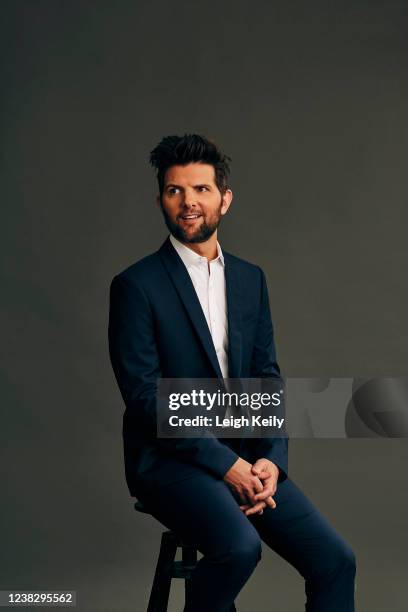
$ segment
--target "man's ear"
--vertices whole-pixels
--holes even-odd
[[[156,204],[160,209],[161,207],[161,200],[160,195],[159,193],[156,197]]]
[[[231,204],[233,198],[233,194],[231,190],[232,189],[227,189],[223,195],[222,196],[222,200],[221,215],[225,215],[229,208]]]

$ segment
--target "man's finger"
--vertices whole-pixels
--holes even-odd
[[[253,485],[256,492],[259,493],[264,490],[264,486],[263,484],[259,478],[254,478],[254,485]]]
[[[275,509],[276,507],[276,503],[273,499],[272,497],[268,497],[267,499],[261,502],[259,502],[244,512],[248,516],[255,513],[259,513],[260,510],[265,508],[266,507],[270,507],[271,509]]]
[[[263,472],[267,469],[267,465],[265,461],[259,461],[254,464],[251,469],[252,473],[253,473],[256,475],[257,475],[262,472]]]
[[[245,491],[245,495],[252,505],[256,503],[255,495],[258,493],[262,492],[264,487],[260,480],[257,478],[253,478],[251,485],[253,486],[248,485],[248,487]]]
[[[265,486],[263,491],[255,495],[255,500],[258,501],[264,500],[270,496],[274,495],[276,491],[276,486],[272,483]]]
[[[276,507],[276,503],[274,499],[271,496],[264,500],[264,502],[265,504],[272,509],[275,509]]]
[[[265,508],[265,503],[263,502],[259,502],[247,510],[245,512],[246,516],[248,516],[257,513]]]
[[[253,506],[249,505],[251,504],[246,504],[244,505],[240,505],[239,508],[243,511],[247,510],[248,509]]]
[[[265,479],[271,477],[271,472],[268,470],[260,470],[255,474],[257,475],[259,479]]]

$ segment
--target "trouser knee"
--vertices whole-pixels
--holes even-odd
[[[338,542],[336,541],[313,560],[311,560],[309,566],[306,571],[304,576],[306,580],[312,584],[320,585],[324,584],[328,584],[339,579],[343,579],[350,580],[354,579],[356,572],[356,558],[352,549],[344,542]]]
[[[341,544],[333,553],[333,562],[327,564],[327,571],[323,574],[323,579],[330,582],[337,577],[343,577],[353,579],[356,573],[356,558],[352,549],[346,544]]]
[[[351,548],[347,546],[343,551],[341,563],[342,563],[343,570],[349,573],[354,576],[356,572],[356,557],[354,552]]]
[[[230,563],[235,567],[250,570],[254,569],[260,560],[262,555],[262,550],[260,538],[254,537],[240,542],[235,543],[230,552]]]

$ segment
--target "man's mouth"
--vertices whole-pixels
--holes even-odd
[[[188,214],[182,215],[179,217],[183,220],[188,221],[197,219],[202,216],[200,215],[202,214],[195,213],[191,213],[193,214]]]

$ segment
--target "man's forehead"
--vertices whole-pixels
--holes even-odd
[[[166,172],[164,180],[164,184],[175,183],[190,183],[188,182],[197,183],[215,183],[215,173],[214,168],[211,164],[197,163],[191,163],[183,166],[179,165],[171,166]]]

